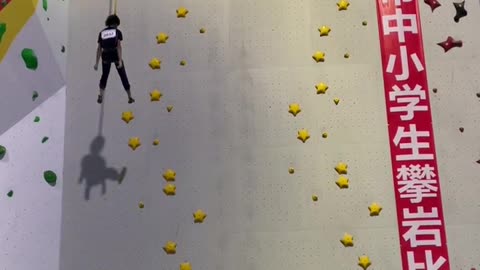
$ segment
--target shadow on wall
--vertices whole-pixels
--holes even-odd
[[[127,168],[123,167],[119,173],[115,168],[107,167],[106,159],[101,156],[101,152],[105,145],[105,137],[98,135],[92,141],[90,145],[90,153],[83,157],[81,163],[81,174],[79,178],[79,184],[82,184],[85,179],[85,189],[84,196],[85,200],[90,200],[90,193],[92,188],[98,185],[101,185],[102,195],[106,194],[106,183],[108,179],[115,181],[121,184],[127,172]]]

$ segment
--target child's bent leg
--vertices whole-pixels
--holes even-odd
[[[103,101],[103,97],[107,82],[110,71],[111,66],[111,62],[105,61],[102,60],[102,74],[99,85],[100,90],[99,93],[97,100],[97,103],[101,104]]]
[[[102,94],[106,87],[108,78],[109,76],[111,66],[111,62],[106,61],[102,61],[102,75],[100,81],[99,87],[101,91],[101,95]]]

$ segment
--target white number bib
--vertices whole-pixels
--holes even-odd
[[[101,32],[101,36],[102,40],[108,39],[116,37],[117,33],[116,29],[108,29],[110,30],[105,30]]]

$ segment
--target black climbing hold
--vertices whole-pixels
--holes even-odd
[[[34,91],[32,95],[32,100],[35,101],[38,97],[39,95],[37,91]]]
[[[480,92],[475,95],[479,98],[480,98]]]
[[[454,18],[454,21],[458,23],[460,19],[461,18],[467,16],[468,13],[467,12],[465,9],[465,1],[457,3],[453,3],[454,6],[456,10],[456,14]]]
[[[432,89],[433,93],[437,93],[438,90],[436,89],[438,88],[434,88]]]
[[[32,49],[28,48],[22,50],[21,55],[24,61],[27,68],[32,70],[36,70],[38,67],[38,59],[35,53]]]
[[[62,53],[66,52],[65,51],[65,46],[62,45],[61,50]]]
[[[5,147],[1,145],[0,146],[0,160],[2,160],[6,154],[7,151]]]
[[[52,186],[55,186],[56,184],[57,178],[56,174],[52,171],[49,170],[44,172],[44,178],[47,183]]]
[[[42,143],[45,143],[49,138],[50,137],[46,137],[46,136],[42,138]]]
[[[2,41],[2,37],[3,37],[7,30],[7,25],[5,23],[1,22],[0,23],[0,42]]]
[[[462,126],[461,128],[460,126],[459,131],[463,133],[464,132],[464,128]]]

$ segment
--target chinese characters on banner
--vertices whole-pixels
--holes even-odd
[[[443,213],[430,107],[419,13],[417,0],[376,0],[379,27],[382,62],[393,174],[403,270],[450,270]]]

